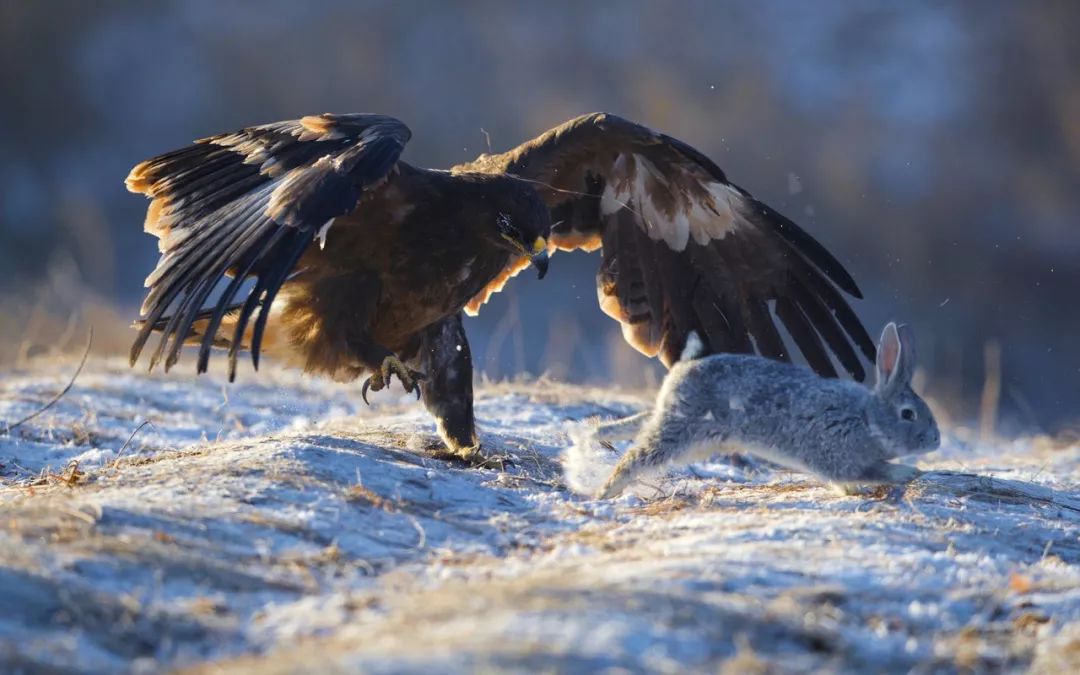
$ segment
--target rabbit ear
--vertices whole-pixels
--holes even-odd
[[[880,339],[877,351],[877,390],[883,390],[899,384],[909,384],[914,373],[915,365],[915,349],[913,333],[909,326],[891,322],[885,326]]]
[[[916,347],[913,329],[907,324],[900,324],[897,328],[898,335],[901,347],[900,358],[900,374],[905,382],[909,383],[914,375],[916,364]]]

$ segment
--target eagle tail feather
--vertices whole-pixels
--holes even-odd
[[[219,310],[215,307],[208,307],[197,312],[183,341],[184,345],[193,346],[202,344],[205,336],[212,334],[211,342],[213,347],[228,348],[232,346],[234,337],[232,333],[236,320],[236,315],[241,307],[240,302],[226,307],[222,317],[218,321],[217,330],[210,330],[214,316]],[[153,333],[162,333],[173,318],[169,315],[157,319],[151,326],[146,318],[138,320],[133,323],[133,327],[140,329],[146,328]],[[242,348],[247,348],[247,344],[243,344]]]

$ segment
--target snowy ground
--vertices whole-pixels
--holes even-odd
[[[657,497],[598,503],[570,496],[561,485],[558,462],[569,420],[634,412],[646,403],[638,396],[545,383],[480,386],[477,405],[486,443],[516,458],[504,471],[467,469],[426,456],[435,443],[432,424],[417,404],[400,395],[376,394],[375,409],[364,408],[357,389],[271,369],[231,387],[212,377],[145,376],[118,362],[91,361],[70,392],[52,410],[4,435],[3,427],[40,407],[65,384],[76,364],[66,362],[0,374],[0,670],[157,671],[166,666],[218,672],[556,670],[643,669],[664,672],[783,672],[820,668],[843,671],[1080,670],[1080,446],[1030,439],[980,448],[952,432],[943,450],[922,459],[919,467],[933,471],[905,489],[843,498],[805,477],[760,466],[706,465],[657,486]]]

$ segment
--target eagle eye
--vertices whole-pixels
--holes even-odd
[[[518,230],[512,223],[509,216],[504,213],[499,213],[497,217],[497,226],[501,234],[511,237],[518,238]]]

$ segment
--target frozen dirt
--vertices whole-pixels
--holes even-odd
[[[949,430],[943,449],[917,462],[928,473],[908,487],[845,498],[803,476],[754,463],[712,463],[672,475],[641,496],[600,503],[573,496],[562,485],[558,460],[571,422],[593,416],[624,416],[648,404],[644,396],[544,382],[479,385],[478,408],[484,443],[513,459],[503,468],[474,469],[433,459],[434,427],[418,404],[396,391],[376,394],[373,409],[362,405],[358,388],[270,369],[230,387],[215,377],[144,375],[117,361],[91,360],[69,393],[44,414],[5,433],[4,427],[42,407],[67,381],[76,363],[54,362],[0,374],[0,671],[155,672],[168,668],[220,672],[404,672],[644,670],[662,672],[915,671],[1080,672],[1080,446],[1039,437],[978,444],[961,429]]]

